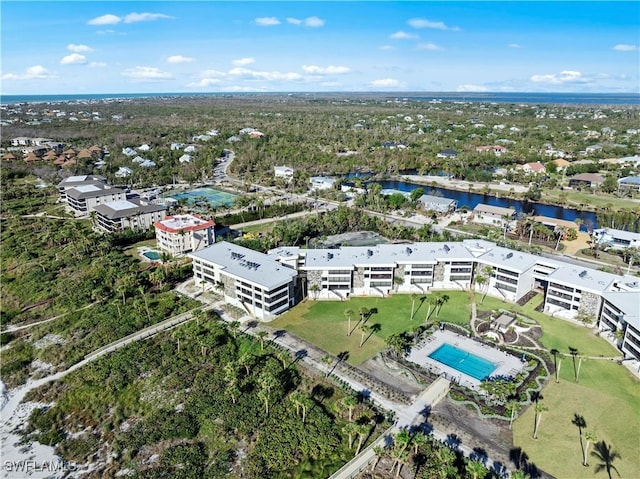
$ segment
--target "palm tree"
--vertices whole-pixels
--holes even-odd
[[[354,436],[358,433],[358,425],[354,423],[348,423],[343,427],[342,432],[347,435],[348,439],[348,445],[349,449],[352,449],[354,440]]]
[[[258,396],[265,404],[265,412],[268,417],[269,414],[269,408],[272,390],[279,384],[277,378],[270,373],[264,373],[258,378],[258,382],[261,389],[258,392]]]
[[[542,413],[548,411],[547,406],[541,402],[537,402],[535,406],[535,412],[534,427],[533,438],[536,439],[538,438],[538,432],[539,426],[541,421]]]
[[[358,444],[356,448],[355,456],[358,455],[364,442],[370,431],[371,426],[368,422],[364,424],[357,424],[357,428],[356,430],[358,437]]]
[[[371,327],[363,323],[360,327],[361,334],[361,338],[359,346],[361,348],[363,345],[365,341],[365,336],[369,333],[371,332]]]
[[[317,300],[320,290],[320,286],[317,283],[313,283],[309,288],[309,289],[313,294],[315,299]]]
[[[619,470],[612,464],[617,459],[621,459],[620,454],[604,441],[599,441],[594,446],[595,450],[591,452],[591,455],[597,458],[601,462],[595,466],[595,472],[596,474],[603,470],[607,472],[609,479],[612,479],[611,470],[615,471],[620,476]]]
[[[268,334],[266,331],[258,331],[260,332],[256,333],[256,337],[259,339],[261,346],[261,351],[265,350],[264,349],[264,342]]]
[[[427,323],[429,319],[431,313],[432,307],[436,305],[437,303],[437,298],[435,295],[429,294],[428,296],[427,294],[425,301],[427,302],[428,308],[427,312],[425,316],[425,323]]]
[[[530,477],[525,471],[521,470],[515,470],[510,474],[511,479],[530,479]]]
[[[354,312],[353,310],[349,308],[344,311],[344,315],[347,317],[348,321],[347,337],[348,336],[350,336],[352,331],[351,330],[351,319]]]
[[[371,467],[371,470],[372,474],[373,474],[380,459],[385,452],[385,451],[384,447],[380,446],[374,446],[373,450],[375,457]]]
[[[484,276],[480,274],[476,274],[475,279],[476,284],[479,286],[481,290],[484,290],[486,285],[488,284],[488,279]],[[485,298],[486,294],[486,293],[482,296],[481,303],[482,305]],[[488,287],[487,290],[488,292]]]
[[[471,477],[473,479],[481,479],[487,476],[488,470],[483,463],[473,460],[469,460],[466,465],[465,468],[467,472]]]
[[[559,381],[559,372],[561,364],[562,358],[560,358],[560,362],[559,363],[557,357],[560,353],[558,349],[553,348],[550,352],[553,356],[554,360],[555,378],[555,382],[558,383]]]
[[[369,309],[365,307],[362,307],[359,309],[360,321],[366,322],[366,320],[369,314],[370,314],[370,310]]]
[[[579,372],[576,363],[576,358],[579,354],[578,349],[569,346],[569,350],[571,355],[572,355],[573,361],[575,380],[577,383],[578,381],[578,374]]]
[[[585,434],[585,438],[586,442],[583,448],[583,465],[588,468],[587,456],[589,449],[590,442],[594,442],[597,441],[597,436],[595,432],[596,431],[587,431]]]
[[[516,400],[512,400],[507,403],[507,408],[510,412],[510,416],[509,429],[512,429],[512,424],[517,414],[522,407],[522,404],[518,401]]]
[[[341,401],[341,405],[347,409],[349,422],[353,422],[353,410],[357,405],[358,404],[357,400],[354,396],[350,395],[344,397]]]
[[[412,294],[411,297],[412,303],[410,320],[412,320],[414,319],[414,315],[415,301],[420,297],[416,294]]]
[[[228,327],[232,334],[234,338],[235,340],[237,336],[237,333],[241,325],[240,321],[235,320],[228,323]]]
[[[439,314],[443,304],[445,304],[450,298],[447,294],[443,294],[439,299],[438,304],[436,315],[436,318],[439,317]]]

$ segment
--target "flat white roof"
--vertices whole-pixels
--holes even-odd
[[[119,200],[117,201],[116,201],[105,203],[105,206],[107,206],[110,208],[115,211],[119,211],[127,209],[136,208],[139,206],[127,200]]]
[[[100,188],[94,185],[79,185],[73,188],[79,192],[84,193],[98,191],[102,190],[104,188]]]
[[[217,265],[226,273],[258,285],[269,291],[277,287],[291,282],[298,274],[296,270],[283,265],[268,255],[228,242],[220,242],[188,255],[189,257],[194,258]]]
[[[623,320],[635,327],[636,329],[640,329],[640,293],[624,292],[605,292],[603,295],[604,299],[612,304],[624,313]]]
[[[574,265],[565,264],[553,272],[548,276],[549,281],[567,284],[580,289],[587,289],[592,291],[603,292],[607,290],[613,281],[620,279],[620,276],[590,268],[586,268]]]

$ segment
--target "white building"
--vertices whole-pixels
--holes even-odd
[[[278,262],[273,257],[227,242],[220,242],[202,250],[188,254],[193,262],[194,277],[197,285],[221,292],[228,303],[240,308],[250,315],[262,320],[269,320],[288,309],[295,304],[296,279],[298,275],[296,270]]]
[[[205,220],[193,215],[177,215],[164,218],[153,225],[155,229],[158,248],[174,256],[180,256],[188,253],[197,251],[212,245],[215,241],[215,235],[214,231],[215,223],[210,220]]]
[[[163,220],[166,215],[166,206],[142,202],[135,200],[121,200],[97,205],[95,206],[94,210],[96,214],[94,228],[97,230],[111,233],[127,229],[140,230],[148,230],[153,226],[155,222]]]
[[[429,211],[433,211],[437,213],[444,214],[455,211],[457,205],[457,201],[452,199],[436,196],[424,194],[418,198],[417,202],[423,210]]]
[[[96,175],[76,175],[74,176],[70,176],[64,179],[57,185],[59,192],[59,197],[61,202],[67,202],[66,191],[71,188],[86,185],[105,185],[107,181],[104,176]]]
[[[610,228],[601,228],[593,231],[592,235],[597,244],[606,246],[611,248],[622,249],[626,247],[631,247],[640,248],[640,233],[636,233],[623,230],[619,230]]]
[[[330,189],[334,188],[335,182],[336,184],[336,179],[331,177],[319,176],[311,177],[310,180],[311,185],[311,189],[322,190]]]
[[[485,204],[478,204],[473,210],[473,215],[472,222],[486,224],[503,227],[514,219],[516,215],[515,209],[499,207]]]
[[[288,180],[289,180],[293,177],[294,173],[294,169],[290,167],[284,166],[275,166],[274,169],[274,177],[277,178],[284,178]]]
[[[86,184],[70,188],[65,190],[66,200],[66,209],[78,216],[85,216],[95,210],[96,206],[106,203],[117,201],[123,201],[127,199],[125,190],[102,184]]]

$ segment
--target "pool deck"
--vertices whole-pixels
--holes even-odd
[[[464,336],[445,330],[439,330],[415,346],[410,352],[407,358],[410,361],[439,374],[448,379],[475,390],[479,391],[480,381],[472,377],[429,357],[437,349],[444,344],[448,344],[464,350],[479,357],[497,365],[491,376],[514,376],[524,368],[524,364],[517,358],[501,351],[497,348],[486,345]]]

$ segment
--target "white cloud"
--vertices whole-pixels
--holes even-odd
[[[322,19],[316,16],[312,16],[305,19],[304,22],[305,26],[312,28],[314,28],[321,27],[325,25],[325,21]]]
[[[129,78],[135,82],[145,82],[165,80],[173,78],[171,73],[161,71],[158,67],[137,66],[134,68],[127,69],[121,72],[121,75]]]
[[[420,43],[416,46],[418,50],[439,51],[443,48],[433,43]]]
[[[44,67],[40,65],[33,65],[35,66],[28,67],[23,74],[10,73],[2,74],[1,79],[4,80],[20,80],[43,79],[56,78],[56,76],[50,72]]]
[[[60,60],[60,64],[64,65],[79,64],[85,64],[87,60],[85,56],[77,53],[72,53],[72,54],[65,56]]]
[[[384,78],[386,79],[382,79],[374,80],[370,82],[370,86],[376,88],[389,88],[398,87],[402,84],[399,80],[388,78]]]
[[[626,52],[633,51],[638,51],[639,49],[640,48],[636,45],[630,44],[618,44],[612,47],[612,49],[616,51],[622,51]]]
[[[186,86],[192,88],[205,88],[214,85],[218,85],[221,81],[220,79],[214,78],[203,78],[201,80],[187,84]]]
[[[106,14],[92,19],[87,22],[90,25],[113,25],[121,23],[134,23],[146,21],[153,21],[161,19],[167,19],[174,18],[167,15],[158,13],[138,13],[134,12],[128,14],[123,17],[111,14]]]
[[[92,19],[87,22],[90,25],[113,25],[121,22],[121,17],[111,14],[106,14]]]
[[[466,84],[462,85],[459,85],[456,90],[456,91],[461,92],[485,92],[489,90],[486,87],[478,85],[470,84]]]
[[[455,31],[459,30],[459,27],[453,27],[447,26],[444,22],[438,21],[431,21],[427,19],[419,18],[410,19],[407,23],[412,27],[418,29],[426,28],[430,29],[447,30],[451,30]]]
[[[147,13],[149,12],[139,13],[134,12],[126,15],[123,19],[124,23],[133,23],[147,21],[153,21],[161,19],[169,19],[174,18],[167,15],[159,13]]]
[[[344,66],[335,66],[331,65],[326,67],[323,67],[315,65],[303,65],[302,68],[303,71],[310,74],[342,74],[351,73],[351,68]]]
[[[560,85],[570,83],[585,83],[589,81],[587,78],[583,77],[581,72],[568,70],[564,70],[558,74],[544,74],[534,75],[530,77],[530,81],[537,83],[544,83],[556,85]]]
[[[94,50],[90,47],[86,45],[80,44],[68,44],[66,48],[70,51],[78,53],[86,52],[90,52]]]
[[[302,20],[297,18],[291,17],[286,18],[287,23],[300,26],[302,25],[310,28],[314,28],[321,27],[325,25],[325,21],[317,16],[311,16],[313,17],[308,17]]]
[[[261,26],[273,26],[278,25],[282,22],[275,17],[258,17],[260,18],[255,18],[254,22],[255,21],[256,25]]]
[[[88,65],[88,67],[93,68],[102,68],[107,66],[107,63],[101,62],[97,62],[93,61],[95,62],[90,62]]]
[[[517,49],[521,48],[521,45],[520,45],[516,43],[511,43],[507,45],[508,47],[513,49]]]
[[[180,55],[172,55],[168,57],[167,57],[166,61],[169,63],[173,64],[188,63],[195,61],[195,59],[194,58]]]
[[[385,51],[389,51],[394,49],[394,47],[390,45],[381,45],[379,48],[379,50]]]
[[[234,66],[240,66],[238,67],[250,65],[255,62],[255,59],[250,57],[244,57],[246,58],[242,58],[231,61]]]
[[[300,74],[293,72],[281,72],[275,71],[269,72],[261,71],[257,71],[240,67],[236,67],[228,71],[228,76],[239,77],[251,80],[281,81],[298,81],[304,79]]]
[[[400,40],[407,39],[415,39],[419,37],[417,35],[408,33],[404,31],[399,31],[390,35],[390,38],[398,40],[399,38]]]

